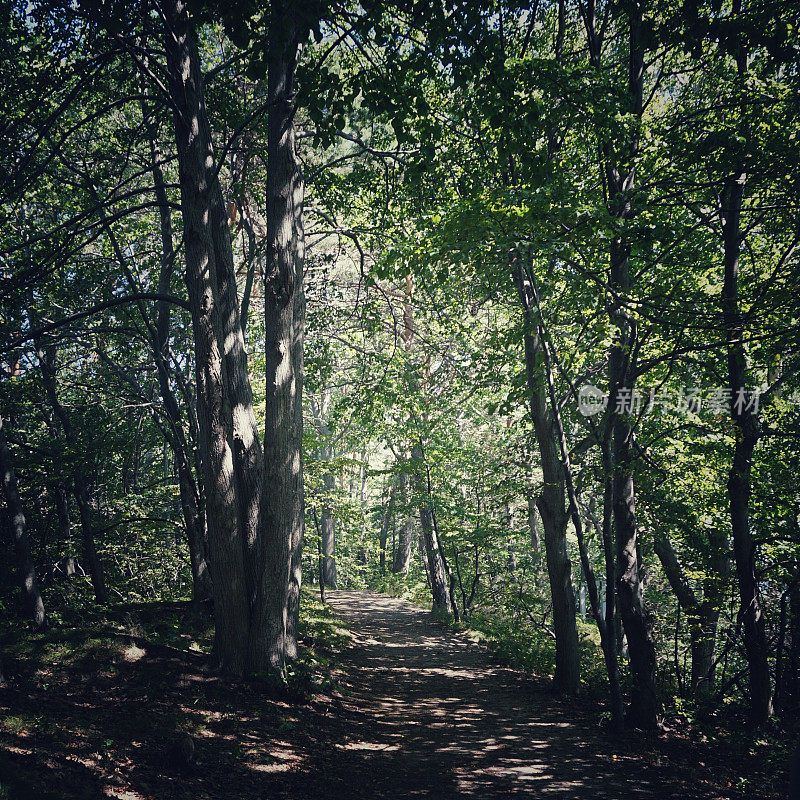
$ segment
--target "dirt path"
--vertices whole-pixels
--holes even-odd
[[[416,800],[528,798],[594,798],[605,800],[640,798],[703,800],[767,796],[720,792],[714,785],[731,785],[737,770],[708,744],[686,738],[613,737],[599,720],[597,707],[561,702],[540,682],[494,663],[486,649],[446,630],[427,613],[404,602],[368,592],[330,592],[330,603],[352,632],[353,640],[341,655],[340,691],[297,705],[270,694],[261,681],[232,682],[210,673],[201,657],[174,649],[91,638],[71,651],[59,644],[51,667],[41,672],[19,672],[10,688],[0,693],[0,798],[23,800]],[[189,766],[172,754],[180,732],[190,731],[197,750]]]
[[[446,631],[426,613],[402,601],[367,592],[329,592],[329,602],[346,621],[355,639],[344,655],[343,701],[318,729],[317,751],[301,768],[285,772],[279,789],[284,796],[361,799],[392,798],[540,798],[681,798],[706,796],[699,786],[689,788],[666,766],[658,769],[652,759],[647,763],[633,753],[638,741],[626,740],[611,751],[607,732],[599,724],[578,720],[541,685],[519,673],[493,664],[488,653],[465,637]]]

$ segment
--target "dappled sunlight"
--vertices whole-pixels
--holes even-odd
[[[60,800],[81,800],[85,797],[132,798],[139,800],[217,800],[223,796],[244,800],[323,797],[329,800],[429,799],[530,797],[611,800],[684,797],[658,770],[631,755],[641,743],[613,745],[590,715],[582,722],[567,705],[562,707],[541,682],[492,662],[489,653],[464,635],[448,632],[431,615],[404,602],[373,594],[329,591],[330,602],[351,631],[336,677],[339,688],[299,706],[270,695],[261,682],[229,683],[214,675],[188,646],[195,640],[187,636],[184,650],[157,648],[144,641],[113,645],[83,641],[92,659],[54,649],[27,693],[15,692],[0,700],[0,782],[23,769]],[[176,743],[189,735],[195,751],[189,766],[174,757]],[[630,787],[631,770],[636,770],[637,792]]]
[[[286,777],[296,796],[425,798],[538,796],[604,798],[627,797],[627,779],[621,763],[610,758],[594,731],[570,721],[552,702],[552,697],[538,681],[491,663],[488,653],[465,636],[448,632],[427,613],[404,602],[367,592],[329,591],[329,601],[353,630],[345,671],[340,677],[342,692],[337,716],[327,716],[311,759]],[[342,786],[325,778],[326,751],[333,746],[337,774],[360,776]],[[639,776],[640,784],[647,786],[651,797],[678,797],[662,787]]]
[[[123,650],[122,656],[126,662],[132,663],[138,661],[146,655],[146,651],[134,644],[133,644]]]

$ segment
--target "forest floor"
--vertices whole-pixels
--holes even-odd
[[[335,661],[334,684],[316,685],[310,700],[290,704],[260,681],[232,684],[209,673],[198,644],[175,637],[171,644],[154,644],[150,617],[126,615],[127,629],[78,630],[67,645],[46,634],[30,649],[12,647],[8,664],[17,670],[10,687],[0,694],[0,800],[88,800],[99,797],[126,800],[311,800],[379,800],[391,798],[597,798],[602,800],[748,798],[778,798],[779,781],[765,773],[763,763],[732,762],[720,747],[698,735],[615,736],[598,720],[597,707],[562,701],[552,695],[545,682],[496,663],[489,652],[467,636],[448,631],[428,613],[404,601],[369,592],[329,592],[329,603],[351,633]],[[315,611],[317,626],[306,626],[306,645],[330,635],[334,619],[328,610]],[[187,735],[196,746],[189,765],[177,753]],[[156,621],[163,627],[180,627],[176,614],[160,613]],[[312,669],[325,669],[327,655],[320,651],[310,659]]]

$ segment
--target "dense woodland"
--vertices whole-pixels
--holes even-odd
[[[2,2],[0,59],[0,457],[5,504],[0,515],[5,682],[22,686],[24,641],[54,641],[82,616],[168,606],[213,623],[206,666],[222,678],[290,683],[304,652],[302,598],[365,589],[408,598],[456,630],[473,630],[508,664],[545,678],[566,698],[592,698],[599,725],[657,732],[700,726],[709,734],[736,728],[784,764],[800,712],[800,12],[794,0],[421,0],[299,0]]]

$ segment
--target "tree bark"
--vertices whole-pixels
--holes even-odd
[[[335,522],[331,505],[333,495],[335,491],[335,480],[331,472],[327,471],[323,478],[324,499],[322,504],[320,517],[321,539],[323,562],[322,576],[327,588],[337,589],[337,573],[335,551]]]
[[[242,532],[234,449],[228,372],[225,366],[223,309],[218,300],[217,256],[215,251],[208,194],[209,167],[214,168],[196,39],[184,0],[165,0],[163,7],[167,24],[165,40],[171,95],[174,106],[175,132],[178,156],[185,249],[186,277],[194,334],[197,393],[198,442],[205,494],[208,531],[214,574],[215,637],[212,656],[219,669],[241,675],[248,666],[250,599],[245,570],[245,548]]]
[[[97,553],[91,514],[88,486],[82,468],[78,467],[74,473],[74,493],[78,507],[82,536],[82,546],[85,560],[88,565],[96,600],[100,604],[106,603],[108,599],[104,571]]]
[[[616,539],[616,577],[618,606],[627,641],[633,685],[628,718],[635,727],[652,728],[657,726],[660,707],[655,688],[656,658],[653,619],[645,603],[643,583],[639,564],[634,482],[633,430],[628,415],[617,410],[618,399],[633,394],[637,375],[630,362],[637,335],[636,321],[627,311],[621,300],[631,289],[630,244],[622,235],[611,240],[609,281],[612,297],[609,307],[609,318],[618,331],[609,355],[609,422],[612,434],[611,448],[614,528]],[[628,59],[627,111],[636,121],[626,143],[627,165],[617,164],[609,146],[604,151],[610,213],[622,223],[635,215],[629,197],[636,181],[636,160],[640,149],[638,124],[643,112],[644,44],[641,7],[635,4],[628,9]]]
[[[543,370],[543,344],[540,327],[536,319],[532,293],[533,288],[526,279],[519,252],[515,249],[511,254],[512,273],[517,289],[522,312],[526,372],[531,416],[534,426],[543,478],[543,485],[536,503],[544,530],[545,556],[551,593],[556,652],[555,687],[573,695],[580,690],[580,660],[575,612],[575,599],[571,576],[571,563],[567,552],[566,534],[568,515],[565,509],[566,482],[553,417],[548,405],[546,377]]]
[[[171,384],[170,354],[169,349],[171,304],[161,300],[158,304],[155,330],[147,319],[160,391],[171,433],[169,443],[173,450],[178,477],[181,506],[189,549],[194,603],[198,604],[212,597],[211,580],[206,549],[205,514],[192,467],[191,452],[181,418],[180,409]],[[158,205],[161,241],[161,261],[158,285],[159,294],[166,296],[170,294],[172,275],[176,256],[173,243],[172,218],[162,168],[156,121],[148,106],[142,101],[143,115],[147,126],[151,152],[151,170],[155,197]]]
[[[89,569],[96,601],[101,604],[107,603],[108,597],[105,582],[104,570],[97,553],[91,514],[88,486],[83,467],[78,454],[78,441],[70,417],[58,398],[55,347],[51,345],[43,348],[37,342],[37,353],[46,393],[54,414],[59,420],[71,457],[75,459],[73,471],[73,492],[77,503],[81,527],[81,535],[84,560]]]
[[[69,543],[71,539],[71,523],[69,505],[68,491],[64,484],[59,482],[48,486],[53,502],[56,513],[60,537],[65,543]]]
[[[413,518],[408,511],[411,499],[409,495],[409,475],[403,471],[398,478],[398,491],[403,499],[406,509],[403,522],[398,533],[397,544],[395,549],[392,570],[393,574],[407,574],[410,568],[411,554],[413,542],[414,530]]]
[[[448,579],[438,539],[435,532],[430,494],[422,471],[424,467],[424,456],[421,445],[417,444],[412,451],[411,458],[414,466],[413,479],[413,486],[419,510],[421,533],[421,545],[425,545],[423,555],[427,563],[434,611],[449,613],[453,612]]]
[[[720,589],[726,577],[725,558],[715,558],[707,570],[715,572],[707,576],[703,583],[704,587],[703,597],[699,599],[680,565],[676,552],[665,533],[659,531],[654,538],[654,549],[672,589],[687,617],[690,636],[691,664],[691,690],[697,696],[709,696],[714,690],[714,656],[718,621],[722,596]]]
[[[387,542],[390,524],[393,517],[396,487],[396,483],[392,480],[389,490],[387,501],[383,509],[381,520],[379,535],[379,568],[381,576],[385,575],[386,569],[386,554]]]
[[[302,541],[302,430],[298,410],[302,395],[302,342],[296,341],[303,325],[295,317],[300,308],[296,292],[302,292],[302,281],[298,281],[298,224],[302,211],[297,206],[298,169],[293,118],[294,74],[298,48],[296,10],[277,0],[272,3],[270,27],[268,82],[269,115],[268,120],[267,248],[264,288],[266,389],[264,452],[263,528],[265,549],[269,558],[259,589],[264,599],[264,614],[257,622],[254,643],[260,651],[253,660],[281,667],[287,656],[296,651],[295,631],[289,618],[290,580],[294,568],[299,569],[299,558],[296,554]]]
[[[724,276],[721,300],[727,343],[728,388],[731,394],[730,411],[736,434],[732,463],[727,484],[734,556],[740,600],[740,618],[742,622],[750,685],[750,720],[755,727],[763,724],[774,714],[768,662],[769,654],[755,562],[756,548],[750,527],[749,510],[752,456],[761,435],[760,417],[747,403],[746,391],[747,367],[744,343],[745,325],[740,311],[738,290],[739,254],[741,243],[740,218],[747,175],[741,166],[727,181],[723,191],[720,211],[724,249]]]
[[[0,415],[0,472],[16,551],[22,596],[25,607],[37,630],[46,629],[47,621],[43,601],[37,584],[34,564],[31,555],[26,521],[18,491],[13,459],[3,429],[3,420]],[[2,679],[2,670],[0,666],[0,682]]]
[[[302,555],[305,531],[305,502],[303,434],[304,339],[305,335],[306,303],[304,284],[305,250],[304,213],[305,191],[304,177],[299,161],[296,157],[293,184],[294,258],[295,278],[292,357],[295,380],[295,392],[293,398],[293,425],[292,434],[298,466],[294,476],[295,490],[293,500],[290,536],[290,567],[287,610],[286,656],[290,659],[296,658],[300,605],[300,592],[302,584]]]

